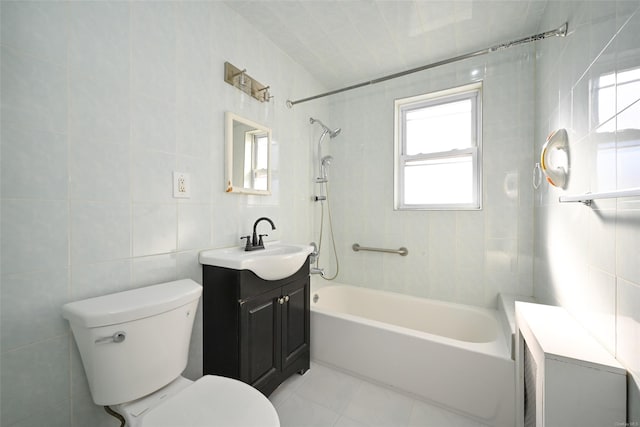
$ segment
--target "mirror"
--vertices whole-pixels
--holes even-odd
[[[230,112],[225,113],[226,163],[226,192],[262,195],[271,195],[271,161],[270,157],[271,141],[271,129]]]

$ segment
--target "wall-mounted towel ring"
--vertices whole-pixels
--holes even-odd
[[[542,148],[540,164],[542,170],[545,175],[548,182],[552,185],[564,189],[568,181],[569,165],[569,149],[567,133],[565,129],[559,129],[550,134]]]

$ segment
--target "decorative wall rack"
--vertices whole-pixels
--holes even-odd
[[[587,193],[579,195],[573,195],[559,196],[559,203],[566,203],[577,202],[585,204],[587,206],[591,206],[593,200],[629,197],[640,197],[640,187],[634,188],[607,192]]]
[[[252,78],[246,73],[246,69],[240,69],[228,62],[225,62],[224,67],[224,81],[241,90],[261,102],[269,102],[271,98],[273,98],[269,91],[270,86],[266,86]]]

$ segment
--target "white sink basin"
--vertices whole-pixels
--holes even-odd
[[[245,251],[244,247],[237,247],[208,250],[200,252],[199,258],[200,264],[222,267],[239,270],[250,270],[262,279],[269,280],[278,280],[290,276],[300,269],[307,257],[313,250],[312,246],[282,243],[278,242],[266,242],[265,248],[252,251]]]

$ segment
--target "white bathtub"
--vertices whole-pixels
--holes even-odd
[[[510,427],[514,425],[514,363],[511,359],[497,311],[436,301],[335,283],[328,285],[313,283],[311,290],[311,356],[313,360],[336,367],[396,388],[471,417],[488,425]]]

